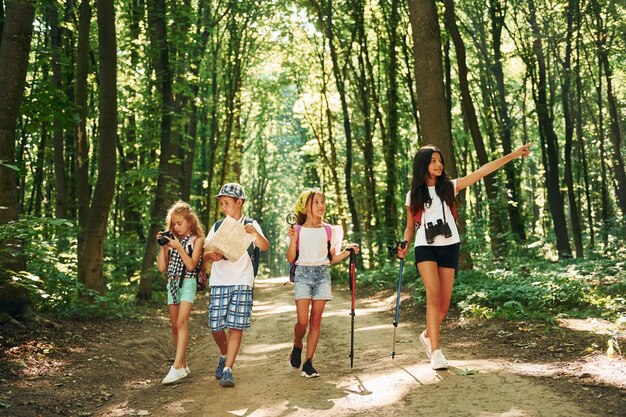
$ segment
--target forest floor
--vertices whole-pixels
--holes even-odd
[[[218,353],[207,327],[205,295],[198,297],[190,322],[189,366],[192,373],[180,383],[169,387],[160,384],[173,359],[168,314],[164,307],[144,319],[94,323],[60,322],[58,329],[42,327],[19,330],[6,327],[0,331],[0,415],[15,416],[242,416],[480,416],[484,417],[501,416],[626,416],[626,358],[608,358],[604,352],[608,338],[599,320],[565,321],[559,327],[537,322],[465,321],[452,317],[443,323],[443,348],[451,366],[448,371],[433,371],[418,339],[424,319],[420,308],[402,305],[395,360],[391,358],[395,294],[381,293],[358,297],[355,321],[354,367],[350,369],[350,293],[336,288],[333,301],[327,304],[322,325],[322,335],[314,361],[321,378],[305,379],[288,365],[295,311],[291,285],[283,285],[284,279],[257,280],[252,325],[246,333],[234,368],[235,388],[222,388],[213,374]],[[620,345],[626,347],[626,335],[620,335]]]

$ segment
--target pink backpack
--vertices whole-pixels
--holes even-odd
[[[294,228],[297,234],[296,247],[296,258],[293,263],[290,263],[290,272],[289,279],[290,277],[290,282],[294,282],[296,269],[297,266],[295,262],[297,261],[299,254],[299,241],[300,233],[302,226],[300,225],[294,225]],[[326,232],[327,238],[328,259],[331,260],[332,256],[330,252],[331,245],[332,229],[329,224],[323,223],[324,228]]]

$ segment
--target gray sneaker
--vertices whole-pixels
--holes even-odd
[[[234,380],[231,369],[227,369],[223,371],[223,374],[221,379],[220,384],[223,387],[234,387],[235,385]]]
[[[221,380],[223,375],[223,370],[225,366],[226,360],[226,358],[222,358],[220,355],[220,357],[215,370],[215,378]]]

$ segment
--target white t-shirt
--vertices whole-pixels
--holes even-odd
[[[460,242],[460,236],[457,225],[450,208],[446,203],[442,204],[442,201],[436,193],[434,186],[428,188],[429,193],[432,200],[430,207],[426,207],[422,214],[422,219],[420,219],[421,226],[416,230],[414,246],[443,246],[455,244]],[[428,244],[426,238],[424,225],[431,221],[435,225],[438,219],[443,220],[443,209],[445,209],[445,217],[450,229],[452,236],[447,238],[442,234],[436,236],[433,243]],[[406,196],[406,206],[410,208],[410,190]],[[456,186],[456,179],[451,181],[454,188],[454,194],[457,195]]]
[[[324,227],[316,228],[301,227],[300,229],[298,254],[297,265],[308,266],[329,265],[327,239],[327,234]],[[331,226],[331,249],[334,247],[337,254],[341,247],[341,239],[335,227]]]
[[[239,260],[235,261],[223,259],[212,263],[209,281],[209,286],[246,285],[252,287],[254,283],[254,272],[251,259],[247,251],[246,251]],[[215,225],[213,225],[206,238],[205,243],[211,239],[215,233]],[[259,234],[264,235],[258,223],[253,219],[253,225]],[[244,216],[238,221],[243,222]]]
[[[300,230],[298,246],[298,258],[295,265],[310,266],[329,265],[327,241],[327,234],[324,227],[315,228],[301,227]],[[330,225],[331,229],[331,249],[335,249],[336,255],[340,251],[343,238],[343,230],[341,226],[335,225]],[[284,241],[288,246],[291,240],[288,236]]]

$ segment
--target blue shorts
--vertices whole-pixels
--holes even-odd
[[[415,247],[415,261],[416,265],[421,262],[428,261],[432,261],[437,263],[438,267],[452,268],[453,269],[458,270],[460,243],[444,246],[419,246]]]
[[[168,279],[167,288],[168,305],[175,304],[180,304],[180,302],[185,301],[189,302],[193,304],[195,300],[197,285],[196,279],[192,278],[185,278],[182,285],[178,290],[177,299],[175,303],[171,294],[170,289],[171,279]]]
[[[250,319],[252,311],[252,301],[253,291],[252,287],[245,285],[234,285],[230,286],[210,286],[210,298],[208,311],[210,328],[213,333],[221,331],[227,328],[244,330],[250,328]]]
[[[312,266],[302,266],[298,265],[296,268],[294,282],[295,286],[294,290],[295,300],[303,299],[322,300],[332,300],[331,280],[328,265]]]

